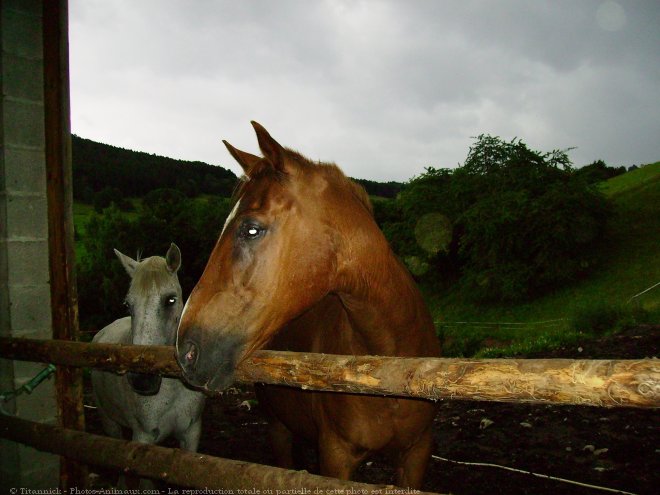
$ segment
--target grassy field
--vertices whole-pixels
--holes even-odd
[[[627,173],[615,177],[600,184],[601,190],[610,197],[615,196],[620,193],[628,193],[637,189],[647,187],[651,184],[660,180],[660,162],[656,162],[642,167]]]
[[[75,229],[79,236],[84,235],[85,231],[85,226],[91,215],[94,210],[93,206],[86,204],[74,202],[73,207],[73,217]]]
[[[606,181],[601,185],[602,191],[613,201],[614,213],[608,227],[608,242],[603,248],[606,261],[587,278],[546,296],[525,304],[494,306],[482,306],[466,303],[456,290],[441,294],[425,293],[440,333],[447,339],[449,354],[469,355],[488,345],[514,345],[517,350],[541,348],[569,341],[588,328],[576,328],[574,321],[585,321],[585,314],[597,319],[598,313],[619,312],[629,317],[641,307],[657,322],[660,315],[660,286],[631,301],[632,297],[660,281],[660,161]],[[482,356],[499,356],[503,351],[488,351]],[[453,322],[485,322],[489,324],[470,324]],[[492,325],[493,322],[513,323],[508,325]]]

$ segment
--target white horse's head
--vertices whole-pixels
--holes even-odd
[[[174,345],[177,329],[183,306],[181,288],[177,274],[181,264],[181,252],[173,242],[164,258],[156,256],[135,260],[115,249],[115,253],[131,278],[131,284],[125,302],[131,317],[131,343],[135,345]],[[161,376],[136,373],[128,373],[127,378],[135,392],[144,395],[153,395],[159,392]]]

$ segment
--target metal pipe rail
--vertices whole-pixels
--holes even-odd
[[[503,359],[476,360],[466,359],[412,358],[368,356],[347,356],[269,351],[257,351],[237,368],[237,379],[242,382],[257,382],[290,386],[312,390],[423,398],[432,400],[456,399],[510,402],[569,404],[613,407],[660,408],[660,361],[656,359],[631,360]],[[177,377],[182,376],[171,346],[131,346],[111,344],[88,344],[79,342],[0,338],[0,356],[6,358],[110,370],[122,373],[129,370]]]

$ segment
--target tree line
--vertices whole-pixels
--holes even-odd
[[[96,142],[72,135],[72,163],[74,200],[91,204],[97,203],[101,209],[110,205],[113,201],[117,203],[123,198],[140,197],[154,190],[166,188],[175,189],[187,196],[195,196],[201,194],[209,194],[221,196],[230,196],[236,181],[236,175],[229,170],[201,162],[179,160],[147,153],[129,150]]]
[[[231,196],[237,178],[234,173],[225,168],[197,161],[184,161],[142,152],[134,151],[100,143],[73,135],[72,140],[72,159],[74,200],[94,205],[99,212],[113,203],[123,209],[131,209],[131,204],[127,198],[141,197],[150,192],[159,189],[175,189],[189,197],[205,194],[227,197]],[[356,179],[371,195],[393,199],[403,186],[400,182],[388,182],[384,183],[361,179]]]

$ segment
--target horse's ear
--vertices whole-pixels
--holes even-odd
[[[260,148],[268,162],[272,164],[275,169],[284,172],[284,148],[276,141],[272,138],[265,128],[255,121],[250,121],[255,130]]]
[[[168,269],[172,273],[176,273],[181,265],[181,254],[180,250],[176,244],[172,243],[171,244],[165,257]]]
[[[114,249],[114,252],[130,277],[132,278],[138,263],[137,261],[125,255],[116,249]]]
[[[245,174],[249,177],[250,172],[253,168],[261,159],[260,157],[251,154],[240,150],[234,147],[226,141],[224,139],[223,142],[232,156],[241,166]]]

